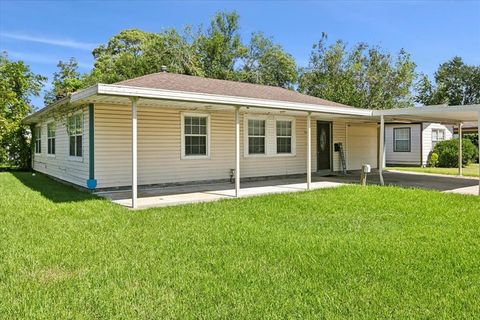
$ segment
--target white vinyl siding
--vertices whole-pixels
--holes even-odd
[[[33,157],[33,169],[35,170],[86,188],[86,181],[88,177],[89,160],[88,155],[88,139],[84,139],[83,144],[83,157],[76,161],[71,161],[69,154],[69,135],[67,131],[67,120],[65,117],[60,119],[47,119],[39,125],[42,127],[42,141],[47,141],[48,137],[47,128],[47,124],[55,124],[55,156],[49,156],[46,151],[39,155],[35,154]],[[82,118],[83,116],[82,128],[83,134],[88,138],[88,112],[82,109]]]
[[[424,123],[420,124],[387,124],[385,128],[386,156],[387,165],[408,165],[419,166],[421,165],[426,166],[431,152],[433,149],[433,141],[435,139],[432,135],[432,130],[438,129],[439,130],[444,130],[444,139],[447,140],[451,139],[453,135],[453,127],[435,123]],[[411,129],[411,147],[410,152],[393,152],[393,128],[408,127]]]
[[[423,161],[422,165],[428,165],[428,160],[431,153],[433,151],[434,143],[433,130],[444,130],[444,140],[449,140],[453,138],[453,126],[449,125],[444,125],[437,123],[423,123],[423,144],[422,157]]]
[[[375,124],[348,124],[347,134],[348,138],[348,145],[347,162],[349,170],[357,170],[361,169],[363,164],[369,164],[373,168],[378,168],[378,126]]]
[[[419,166],[421,162],[421,156],[422,158],[421,149],[421,124],[385,124],[385,141],[386,147],[385,151],[386,155],[386,165],[408,165]],[[410,130],[410,152],[394,152],[394,129],[399,128],[406,128],[407,126]]]

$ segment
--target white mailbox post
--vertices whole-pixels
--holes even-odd
[[[364,164],[362,165],[361,176],[361,185],[364,186],[366,185],[367,175],[367,174],[371,172],[371,166],[368,164]]]

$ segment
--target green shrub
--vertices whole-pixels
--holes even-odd
[[[441,167],[458,167],[458,139],[452,139],[439,142],[435,145],[433,152],[438,154],[438,165]],[[478,150],[470,140],[464,138],[462,145],[462,163],[464,166],[469,164],[477,158]]]
[[[432,152],[429,159],[429,166],[435,168],[433,167],[437,167],[439,162],[439,157],[437,153],[433,152]]]

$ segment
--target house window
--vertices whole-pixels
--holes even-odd
[[[411,135],[410,128],[394,128],[394,152],[410,152],[411,148]]]
[[[265,126],[266,120],[248,119],[248,154],[265,154]]]
[[[182,155],[186,158],[204,158],[209,156],[209,115],[197,114],[183,114],[182,117],[182,150],[183,148]]]
[[[276,122],[276,136],[277,154],[288,154],[292,153],[292,121],[278,120]]]
[[[82,119],[82,114],[77,114],[68,118],[69,148],[69,155],[72,157],[82,157],[83,130]]]
[[[56,129],[55,124],[54,122],[47,124],[47,151],[49,155],[55,155],[55,143]]]
[[[35,144],[35,153],[37,154],[41,154],[41,128],[39,125],[37,128],[36,126],[34,130]]]
[[[432,149],[436,144],[437,142],[445,140],[445,130],[443,129],[432,129]]]

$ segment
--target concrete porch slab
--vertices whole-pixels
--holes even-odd
[[[161,207],[204,202],[208,202],[235,198],[235,191],[230,184],[217,184],[219,185],[173,187],[163,188],[154,188],[143,190],[137,201],[138,209],[143,209],[155,207]],[[240,192],[240,197],[248,197],[281,193],[306,191],[306,183],[290,183],[283,180],[281,181],[268,181],[270,185],[265,186],[263,181],[245,183]],[[125,191],[117,192],[113,191],[111,192],[105,192],[97,193],[97,195],[107,198],[120,205],[130,207],[131,203],[130,193]],[[316,189],[338,187],[345,183],[326,181],[312,182],[311,189]]]

